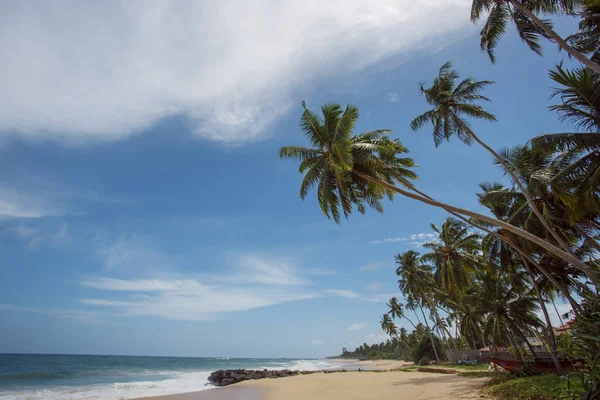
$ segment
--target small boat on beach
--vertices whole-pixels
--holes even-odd
[[[513,354],[506,348],[490,346],[485,348],[480,349],[483,359],[512,373],[527,368],[542,373],[558,373],[556,366],[549,354],[545,352],[541,354],[537,353],[537,357],[529,359],[524,362],[515,359]],[[575,359],[560,359],[559,361],[563,370],[567,372],[579,370],[583,368],[583,362]]]

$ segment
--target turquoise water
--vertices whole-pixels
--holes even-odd
[[[312,370],[332,367],[325,360],[238,358],[206,358],[117,356],[10,354],[0,354],[0,400],[25,399],[129,399],[139,397],[178,393],[209,389],[207,378],[210,372],[220,369],[248,368],[257,369],[289,369]]]

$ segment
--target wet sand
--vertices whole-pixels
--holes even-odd
[[[215,388],[197,392],[160,396],[147,397],[136,399],[134,400],[263,400],[266,394],[266,390],[258,387],[241,387],[237,385],[221,388]]]

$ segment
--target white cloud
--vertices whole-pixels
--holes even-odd
[[[377,240],[369,242],[369,244],[385,244],[403,242],[408,241],[411,247],[422,247],[422,245],[426,243],[436,241],[437,235],[433,233],[415,233],[417,234],[412,234],[406,237],[384,238],[386,239]]]
[[[347,329],[347,331],[353,331],[360,330],[364,328],[364,324],[362,323],[351,324]]]
[[[377,282],[374,282],[370,284],[366,286],[365,285],[365,290],[370,291],[376,291],[380,289],[381,288],[381,284]]]
[[[324,291],[329,294],[346,298],[351,299],[360,297],[360,295],[352,291],[348,290],[347,290],[328,289]]]
[[[84,298],[77,301],[82,304],[103,307],[113,308],[123,315],[136,316],[156,316],[169,319],[194,321],[215,318],[217,314],[230,312],[241,311],[273,305],[284,302],[303,300],[318,297],[316,294],[291,290],[283,290],[277,287],[256,287],[245,285],[240,287],[232,285],[214,285],[206,284],[195,279],[170,280],[160,279],[116,279],[103,277],[85,279],[82,283],[84,286],[111,292],[117,292],[117,298]]]
[[[0,10],[0,48],[11,57],[3,58],[0,79],[3,95],[0,105],[0,132],[33,140],[63,140],[74,144],[122,139],[145,129],[165,117],[183,115],[196,135],[223,142],[241,142],[267,135],[269,125],[298,103],[309,88],[328,76],[355,72],[396,55],[406,55],[411,51],[430,52],[452,42],[470,27],[468,0],[448,0],[440,14],[438,2],[431,0],[386,0],[375,2],[356,0],[321,2],[315,0],[270,2],[266,0],[237,1],[231,0],[164,3],[114,0],[100,3],[59,1],[41,2],[34,7],[27,2],[3,3]]]
[[[319,346],[323,344],[323,341],[318,339],[315,339],[314,341],[313,339],[311,343],[316,346]]]
[[[368,264],[360,267],[359,270],[362,271],[372,271],[377,270],[381,268],[382,264],[381,262],[373,262],[375,263]]]
[[[273,285],[288,285],[293,286],[310,284],[310,282],[300,276],[300,272],[295,266],[280,260],[276,260],[251,254],[240,256],[238,265],[240,269],[231,275],[226,276],[220,280],[235,282],[251,283]]]
[[[399,95],[398,93],[394,92],[388,92],[387,94],[388,100],[389,102],[394,103],[398,102],[400,100]]]

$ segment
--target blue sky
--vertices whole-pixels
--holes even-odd
[[[22,352],[206,356],[314,357],[338,354],[342,348],[385,339],[377,324],[389,297],[398,293],[393,256],[427,241],[430,223],[442,223],[445,213],[403,198],[385,204],[385,214],[353,215],[339,226],[323,217],[313,194],[301,202],[297,164],[277,158],[280,146],[305,143],[298,127],[302,99],[315,111],[325,102],[353,103],[361,109],[357,131],[392,128],[418,164],[419,189],[449,203],[478,209],[474,193],[479,182],[503,180],[485,150],[452,142],[435,149],[429,128],[414,134],[409,128],[410,119],[428,108],[418,93],[418,82],[432,80],[441,64],[452,59],[459,73],[498,82],[486,91],[499,122],[472,124],[486,142],[496,148],[520,144],[538,134],[566,130],[547,109],[552,85],[545,71],[565,57],[550,44],[543,59],[526,49],[512,31],[500,42],[495,66],[479,50],[477,26],[470,25],[468,0],[450,0],[442,14],[427,1],[392,1],[369,5],[353,1],[325,6],[303,2],[272,3],[256,0],[243,7],[230,2],[177,3],[166,6],[117,1],[101,8],[91,3],[14,4],[2,4],[0,46],[11,57],[0,65],[0,231],[0,352]],[[573,23],[560,20],[558,30],[573,29]]]

